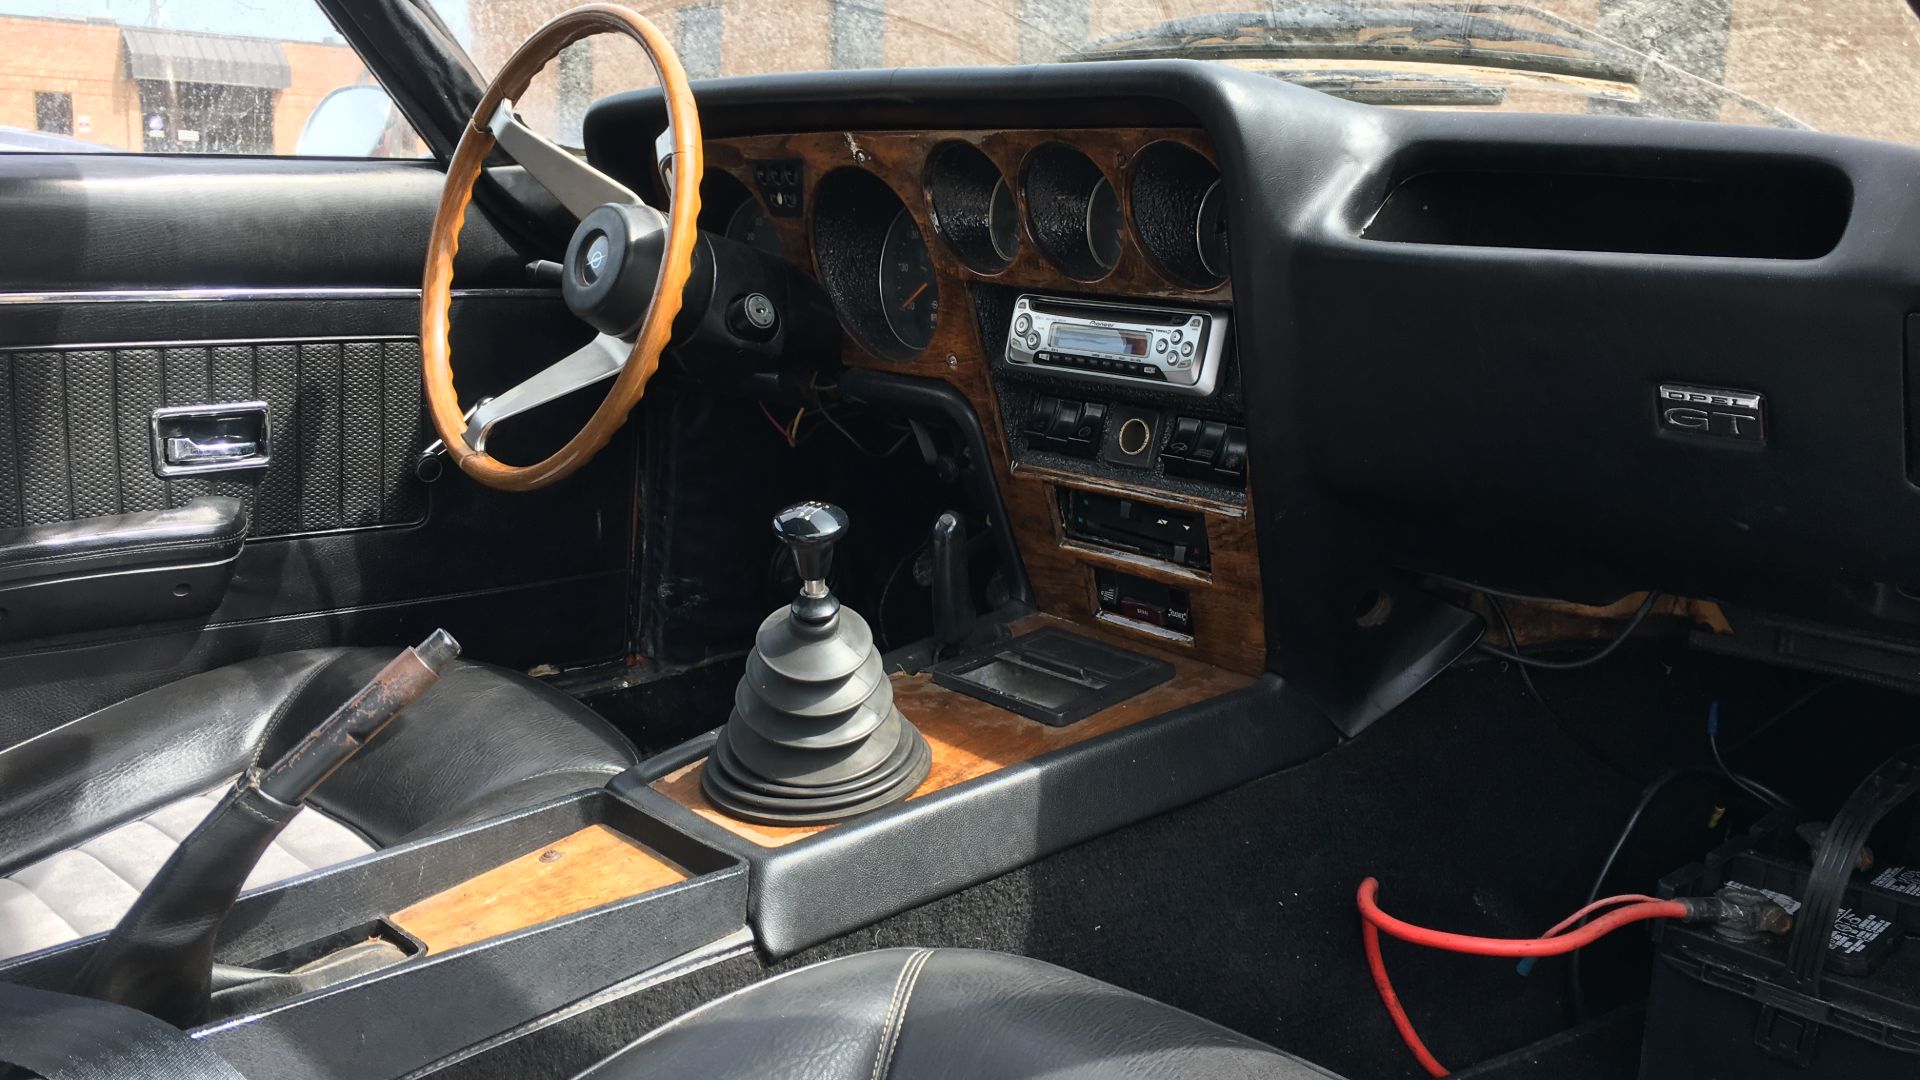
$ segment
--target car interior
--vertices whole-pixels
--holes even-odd
[[[657,14],[591,3],[530,26],[486,76],[427,0],[319,0],[420,142],[417,158],[0,151],[0,1073],[60,1080],[1277,1077],[1683,1080],[1920,1076],[1920,746],[1911,729],[1920,663],[1920,469],[1920,147],[1815,130],[1745,98],[1709,102],[1742,122],[1457,107],[1461,84],[1325,85],[1206,59],[1220,20],[1098,40],[1065,63],[786,71],[693,78]],[[656,85],[593,96],[573,147],[516,110],[563,49],[601,35],[629,41]],[[1497,69],[1509,5],[1443,4],[1369,15]],[[1556,79],[1607,78],[1591,44]]]

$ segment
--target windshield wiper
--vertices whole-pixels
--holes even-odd
[[[1093,40],[1057,58],[1068,62],[1123,59],[1388,59],[1412,62],[1460,64],[1546,73],[1632,84],[1652,58],[1634,53],[1577,25],[1522,5],[1478,4],[1464,6],[1309,3],[1271,10],[1191,15]],[[1533,30],[1509,20],[1513,17],[1534,18],[1554,27],[1552,31]]]
[[[1506,88],[1464,78],[1375,69],[1308,69],[1271,73],[1292,83],[1348,100],[1377,105],[1406,106],[1498,106],[1506,101]]]
[[[1722,104],[1735,103],[1773,126],[1803,129],[1808,125],[1783,111],[1657,57],[1633,49],[1577,23],[1523,3],[1419,4],[1313,0],[1267,10],[1193,15],[1088,41],[1056,58],[1063,62],[1145,59],[1274,60],[1301,65],[1295,69],[1267,73],[1309,86],[1320,77],[1310,62],[1352,60],[1466,66],[1595,80],[1689,98],[1706,119]],[[1416,91],[1397,93],[1370,81],[1333,94],[1378,104],[1502,104],[1491,93],[1462,88],[1455,100],[1414,101]],[[1632,100],[1604,90],[1592,96],[1628,113],[1638,108]]]

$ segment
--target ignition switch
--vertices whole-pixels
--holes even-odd
[[[736,299],[728,308],[726,318],[728,328],[738,337],[758,342],[770,340],[778,330],[778,314],[772,300],[763,293],[753,292]]]

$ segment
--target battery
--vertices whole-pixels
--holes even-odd
[[[1875,1080],[1920,1076],[1920,943],[1908,939],[1920,934],[1920,868],[1893,866],[1853,877],[1832,922],[1822,975],[1811,985],[1796,984],[1788,963],[1789,939],[1764,936],[1740,941],[1708,926],[1665,922],[1655,924],[1656,953],[1640,1072],[1641,1080]],[[1799,918],[1812,868],[1742,837],[1660,882],[1661,897],[1707,896],[1728,885],[1761,891]]]

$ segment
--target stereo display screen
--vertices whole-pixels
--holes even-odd
[[[1141,332],[1066,323],[1057,323],[1052,327],[1050,344],[1053,348],[1072,352],[1132,356],[1147,356],[1149,349],[1149,339],[1147,334]]]

